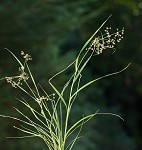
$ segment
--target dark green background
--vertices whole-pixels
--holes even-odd
[[[85,125],[81,134],[83,138],[79,139],[74,148],[76,150],[142,150],[142,128],[142,119],[141,115],[142,109],[142,38],[142,0],[39,0],[18,0],[0,0],[0,78],[10,75],[14,75],[17,71],[18,65],[14,58],[6,51],[4,49],[5,47],[11,50],[16,55],[20,57],[20,51],[22,50],[32,55],[33,60],[30,65],[36,80],[46,88],[48,92],[52,92],[48,84],[48,79],[57,72],[69,64],[74,59],[85,42],[107,18],[111,14],[113,15],[106,24],[102,31],[108,26],[111,26],[113,29],[125,27],[125,31],[124,38],[121,43],[117,45],[117,51],[112,55],[112,50],[107,50],[101,55],[92,58],[83,74],[82,82],[86,82],[92,79],[124,68],[128,63],[132,63],[130,67],[125,71],[118,75],[104,79],[95,83],[80,93],[74,106],[72,112],[71,122],[72,122],[86,114],[92,113],[99,109],[102,112],[110,112],[119,114],[126,120],[124,122],[117,118],[110,116],[103,115],[97,116],[91,120]],[[11,127],[14,125],[19,123],[9,119],[0,118],[0,150],[37,150],[41,150],[45,147],[42,141],[38,139],[6,139],[7,136],[17,136],[23,134]],[[14,111],[13,106],[20,107],[23,112],[26,112],[25,108],[21,106],[17,100],[13,97],[21,97],[22,93],[18,90],[13,88],[4,81],[0,81],[0,114],[19,116],[21,116]],[[58,87],[62,86],[70,74],[64,74],[59,78],[55,82]]]

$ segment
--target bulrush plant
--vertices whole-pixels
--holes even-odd
[[[80,133],[83,126],[86,123],[92,118],[97,115],[102,114],[107,114],[116,116],[122,119],[119,115],[111,113],[102,113],[98,110],[94,113],[83,117],[72,125],[69,124],[70,115],[71,113],[72,107],[77,97],[78,93],[93,83],[103,78],[117,74],[125,70],[129,65],[129,63],[126,67],[119,71],[102,76],[91,81],[81,86],[80,87],[81,76],[82,78],[82,73],[90,59],[95,56],[100,54],[106,49],[113,49],[113,53],[115,50],[115,44],[121,41],[124,33],[124,29],[118,30],[114,33],[110,34],[111,28],[107,27],[104,34],[99,30],[103,27],[107,20],[97,29],[97,30],[90,38],[85,44],[80,51],[75,60],[62,70],[49,79],[49,84],[55,93],[49,95],[41,85],[37,84],[33,76],[28,63],[32,59],[30,55],[26,54],[22,51],[21,54],[24,59],[23,64],[16,55],[6,48],[6,49],[16,60],[19,64],[19,75],[13,76],[8,76],[1,79],[1,80],[5,80],[15,88],[18,88],[25,93],[29,97],[28,101],[23,98],[17,99],[27,108],[28,108],[35,119],[34,120],[26,114],[22,113],[22,109],[15,108],[16,111],[22,115],[24,119],[17,118],[12,116],[0,115],[2,117],[10,118],[21,122],[22,126],[15,126],[13,127],[25,133],[27,135],[20,137],[15,138],[37,137],[41,138],[46,144],[46,149],[53,150],[72,150],[75,143],[80,137]],[[68,80],[59,92],[58,88],[52,83],[52,80],[59,75],[70,68],[70,67],[74,68],[71,76]],[[35,102],[38,107],[34,108],[30,103],[30,99]],[[69,88],[69,92],[65,99],[65,93]],[[76,134],[72,140],[71,136],[75,132]]]

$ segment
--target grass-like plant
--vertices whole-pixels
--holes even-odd
[[[16,138],[34,137],[38,137],[42,139],[46,143],[48,150],[72,150],[75,143],[78,138],[79,138],[82,127],[86,123],[93,117],[100,114],[108,114],[116,116],[122,119],[119,115],[110,113],[100,113],[98,109],[96,112],[86,116],[77,121],[73,125],[69,125],[69,121],[72,108],[73,105],[79,92],[93,83],[103,78],[117,74],[125,70],[129,65],[129,64],[124,68],[120,71],[108,74],[95,79],[81,86],[80,87],[81,76],[82,78],[82,73],[90,59],[95,56],[100,54],[107,48],[115,50],[115,43],[120,42],[123,37],[124,29],[118,30],[114,33],[110,34],[111,28],[107,27],[104,34],[99,30],[103,27],[107,20],[97,29],[97,30],[90,38],[85,44],[80,51],[75,60],[64,69],[59,72],[49,79],[49,83],[52,88],[55,92],[52,94],[48,94],[42,86],[37,84],[31,72],[28,62],[32,59],[30,55],[26,54],[22,51],[21,54],[24,59],[23,64],[11,51],[7,49],[17,61],[19,63],[20,67],[19,66],[20,75],[12,76],[8,76],[1,79],[1,80],[5,80],[13,86],[11,87],[18,88],[26,94],[37,104],[39,109],[33,107],[28,101],[23,98],[18,100],[29,109],[31,113],[35,118],[34,120],[27,116],[27,114],[22,113],[22,109],[15,108],[16,111],[21,114],[24,118],[23,120],[15,117],[11,116],[0,115],[2,117],[12,118],[13,119],[21,122],[23,124],[19,127],[15,126],[13,127],[25,133],[27,135],[20,137]],[[53,85],[52,80],[59,75],[70,68],[70,67],[74,67],[74,72],[73,70],[72,75],[64,85],[60,92],[57,87]],[[66,142],[74,132],[77,134],[70,142]],[[66,97],[64,96],[67,89],[69,89],[69,93]],[[75,132],[76,130],[79,132]]]

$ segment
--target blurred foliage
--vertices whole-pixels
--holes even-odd
[[[142,30],[141,26],[142,22],[142,4],[141,0],[70,0],[67,1],[63,0],[29,0],[19,1],[9,0],[11,1],[2,0],[0,6],[0,63],[0,77],[1,77],[17,73],[17,63],[6,51],[2,50],[6,47],[19,56],[21,49],[32,55],[33,59],[31,63],[31,67],[37,81],[46,87],[47,91],[51,92],[48,83],[48,79],[57,72],[63,68],[73,60],[86,40],[90,37],[106,18],[112,13],[112,16],[105,26],[111,26],[113,29],[125,27],[125,32],[124,39],[117,47],[118,50],[112,56],[112,52],[108,50],[101,55],[92,59],[83,75],[83,83],[95,77],[116,71],[121,69],[131,62],[132,64],[126,71],[116,76],[102,80],[94,84],[78,95],[78,99],[72,111],[72,116],[71,123],[86,114],[94,112],[99,109],[102,112],[109,112],[121,114],[125,120],[125,122],[123,122],[117,118],[110,116],[97,116],[91,120],[84,127],[82,132],[83,138],[79,139],[76,145],[75,149],[90,150],[127,150],[138,150],[142,149],[142,137],[140,133],[142,133],[141,126],[142,119],[141,117],[142,103],[141,99],[142,95],[142,86],[141,81],[142,69],[141,65],[142,61],[141,57],[142,53],[142,45],[141,41],[142,37]],[[11,127],[17,122],[0,118],[0,129],[1,133],[0,140],[0,149],[3,150],[7,149],[14,150],[19,149],[21,150],[42,149],[44,143],[37,139],[6,139],[7,136],[15,136],[21,134]],[[12,108],[13,105],[19,107],[20,105],[13,97],[21,97],[22,93],[13,89],[2,80],[0,84],[1,89],[0,96],[0,114],[10,114],[15,116],[19,116]],[[54,81],[56,85],[60,88],[69,76],[70,74],[70,70],[69,72],[61,76]]]

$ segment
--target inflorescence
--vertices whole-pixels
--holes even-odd
[[[20,85],[22,85],[22,81],[26,82],[29,78],[28,74],[25,72],[25,64],[30,60],[32,60],[31,56],[29,54],[25,54],[22,50],[21,53],[21,54],[23,57],[25,61],[23,66],[22,64],[19,68],[20,75],[11,77],[5,77],[6,81],[12,85],[12,87],[16,88]]]
[[[22,82],[20,81],[25,81],[29,79],[29,77],[27,73],[25,72],[24,67],[19,67],[19,71],[21,72],[19,76],[7,77],[5,77],[6,81],[12,85],[12,87],[17,88],[18,85],[22,85]]]
[[[36,100],[39,104],[43,102],[41,101],[47,100],[45,101],[50,101],[54,102],[55,98],[55,93],[52,94],[47,96],[41,96],[38,98],[36,98]]]
[[[96,37],[90,44],[88,48],[85,50],[91,50],[95,52],[97,56],[98,55],[101,53],[102,53],[102,51],[108,48],[115,49],[115,45],[116,43],[121,41],[123,37],[124,31],[124,27],[123,29],[119,31],[117,28],[117,31],[115,33],[111,34],[110,33],[111,27],[108,27],[104,30],[105,32],[104,36],[101,32],[101,36]]]

